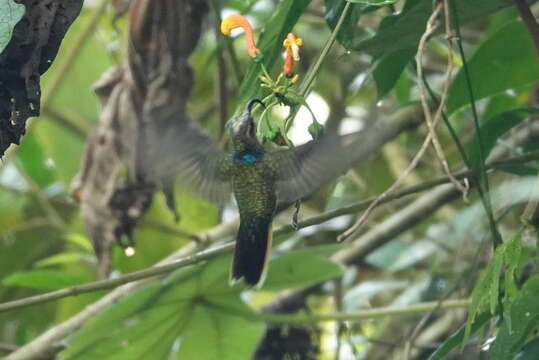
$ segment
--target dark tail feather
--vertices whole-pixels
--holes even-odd
[[[236,243],[230,281],[232,285],[243,278],[247,285],[260,287],[264,283],[267,267],[268,255],[272,240],[272,218],[257,218],[250,221],[241,221]]]

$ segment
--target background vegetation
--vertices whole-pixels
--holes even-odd
[[[246,14],[263,37],[258,44],[273,64],[272,75],[281,72],[281,39],[271,36],[289,28],[304,41],[297,71],[303,81],[313,75],[312,90],[307,98],[319,121],[354,130],[389,119],[408,122],[393,141],[302,204],[299,232],[291,230],[292,211],[281,212],[274,224],[276,242],[265,287],[255,292],[227,285],[231,243],[236,224],[233,205],[221,209],[178,187],[178,207],[183,219],[176,224],[161,195],[156,195],[144,220],[136,230],[136,256],[125,257],[120,248],[114,248],[112,280],[82,288],[83,295],[69,287],[97,281],[96,260],[76,203],[70,197],[70,184],[77,171],[88,134],[98,122],[98,103],[91,87],[106,69],[125,60],[127,22],[108,1],[88,1],[64,39],[55,63],[42,78],[42,116],[29,122],[21,146],[11,148],[3,158],[0,174],[0,352],[9,359],[32,359],[53,354],[66,359],[427,359],[538,359],[539,283],[537,245],[537,86],[539,82],[539,32],[533,14],[539,12],[537,1],[505,0],[458,0],[435,2],[428,0],[306,0],[209,2],[215,12]],[[257,66],[247,57],[242,34],[231,40],[239,62],[234,66],[222,37],[217,37],[215,13],[209,11],[200,41],[190,60],[195,74],[193,88],[187,112],[216,138],[222,129],[217,90],[220,55],[226,59],[227,118],[259,89]],[[121,275],[148,268],[171,254],[183,260],[163,270],[161,276],[111,289],[128,281]],[[290,135],[297,142],[308,139],[309,114],[301,110]],[[10,301],[65,288],[54,301],[15,304]],[[438,150],[424,141],[435,135]],[[345,232],[347,240],[338,244],[335,239]],[[428,149],[421,158],[413,159],[422,148]],[[428,22],[433,27],[431,36],[425,36]],[[454,67],[446,79],[448,59]],[[431,120],[436,133],[423,123]],[[311,70],[318,60],[323,60],[319,69]],[[441,99],[444,112],[436,112]],[[394,191],[383,193],[397,181]],[[310,90],[304,81],[299,88]],[[340,32],[334,31],[341,18]]]

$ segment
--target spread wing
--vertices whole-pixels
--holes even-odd
[[[345,151],[345,138],[334,134],[328,134],[323,136],[318,140],[309,142],[305,144],[291,149],[274,152],[266,155],[265,160],[276,175],[276,188],[278,200],[280,204],[291,203],[307,196],[323,185],[336,178],[346,172],[351,165],[351,159]]]
[[[219,203],[226,203],[230,198],[232,191],[230,182],[232,161],[230,156],[218,148],[215,142],[195,123],[188,119],[178,119],[178,121],[161,126],[151,126],[145,131],[146,149],[145,161],[139,165],[145,178],[169,189],[176,180],[180,183],[195,191],[208,200]]]

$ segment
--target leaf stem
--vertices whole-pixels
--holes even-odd
[[[471,78],[462,42],[458,12],[454,0],[449,1],[453,17],[457,38],[456,38],[459,51],[463,64],[463,70],[466,81],[474,123],[474,125],[478,140],[479,165],[480,173],[485,187],[484,195],[481,186],[478,187],[478,191],[480,195],[486,212],[493,238],[493,244],[495,248],[503,243],[500,233],[498,232],[492,209],[488,176],[485,167],[485,160],[484,148],[479,123],[479,119],[476,107],[474,94],[471,82]]]

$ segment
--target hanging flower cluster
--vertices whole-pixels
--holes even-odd
[[[300,60],[299,49],[303,44],[303,40],[297,37],[292,33],[288,33],[283,42],[283,46],[285,50],[285,57],[282,71],[274,81],[262,62],[262,53],[256,46],[252,27],[247,19],[241,15],[237,14],[233,14],[225,18],[221,24],[221,32],[228,37],[234,28],[241,28],[245,31],[248,55],[258,61],[261,67],[262,74],[259,78],[261,87],[269,90],[270,92],[262,101],[265,107],[260,117],[257,128],[257,133],[262,141],[271,141],[279,145],[292,145],[286,134],[292,124],[292,121],[298,107],[302,105],[306,106],[313,118],[313,124],[308,128],[313,138],[317,138],[322,132],[322,126],[317,122],[313,112],[311,110],[295,85],[298,81],[300,76],[296,74],[295,64]],[[290,115],[280,124],[272,124],[269,118],[271,108],[277,105],[284,105],[290,107]]]

